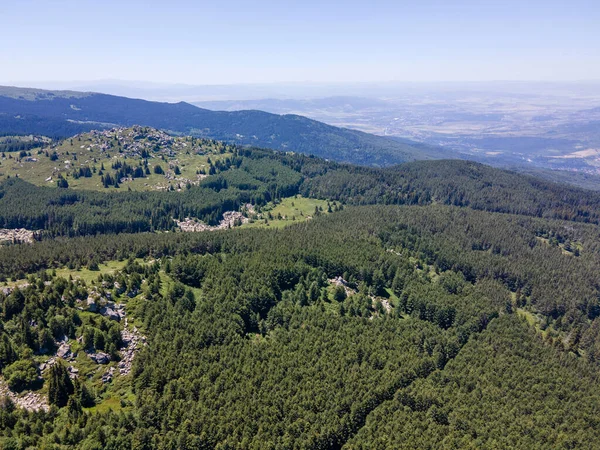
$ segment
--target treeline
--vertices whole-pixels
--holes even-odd
[[[302,175],[303,179],[300,191],[303,196],[334,200],[353,205],[381,204],[412,205],[442,204],[492,212],[499,212],[546,218],[598,224],[600,220],[600,193],[546,181],[530,176],[490,167],[476,162],[456,160],[418,161],[383,169],[378,169],[334,163],[312,156],[259,149],[238,149],[238,154],[253,160],[276,160]]]
[[[223,212],[237,209],[246,202],[261,205],[272,200],[300,193],[305,196],[328,199],[354,205],[377,204],[397,204],[422,205],[438,203],[493,212],[503,212],[538,217],[597,223],[600,218],[600,194],[538,180],[534,178],[492,168],[477,163],[461,161],[432,161],[411,163],[388,169],[373,169],[341,165],[302,155],[277,153],[266,149],[234,149],[234,156],[214,167],[214,173],[197,186],[190,186],[182,192],[99,192],[62,190],[32,186],[20,180],[7,180],[0,187],[0,227],[42,229],[50,236],[153,231],[175,229],[174,219],[196,217],[212,225],[218,223]],[[104,173],[102,180],[105,186],[118,186],[122,177],[145,177],[150,170],[146,165],[133,166],[117,163],[114,174]],[[76,176],[90,176],[89,170],[82,169]]]
[[[47,142],[45,142],[41,139],[31,139],[28,137],[13,136],[3,137],[5,138],[0,137],[0,152],[25,152],[32,149],[41,147],[47,145]]]

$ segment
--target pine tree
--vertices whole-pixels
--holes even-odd
[[[405,281],[403,275],[400,270],[398,270],[395,275],[392,284],[392,289],[395,295],[400,296],[404,288]]]
[[[72,396],[68,398],[67,407],[68,415],[71,421],[73,421],[77,420],[82,413],[82,409],[81,405],[79,401],[75,396]]]
[[[334,300],[338,302],[341,302],[345,300],[347,296],[346,292],[343,286],[336,286],[335,290],[334,291]]]
[[[67,370],[64,364],[59,361],[50,368],[49,383],[48,398],[50,403],[59,407],[66,406],[70,395],[72,395],[74,391],[74,387]]]

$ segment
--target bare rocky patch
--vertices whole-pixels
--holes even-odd
[[[223,218],[217,226],[210,226],[199,220],[194,218],[187,218],[182,221],[175,220],[181,231],[188,232],[196,232],[220,230],[232,228],[235,226],[243,224],[248,222],[248,218],[243,215],[241,212],[229,211],[223,214]]]
[[[36,231],[28,230],[24,228],[18,228],[16,229],[0,229],[0,243],[32,243],[40,237],[40,232]]]
[[[46,397],[36,392],[26,392],[22,394],[18,394],[9,389],[4,380],[0,378],[0,398],[8,399],[16,406],[27,410],[28,411],[49,411],[49,405]]]

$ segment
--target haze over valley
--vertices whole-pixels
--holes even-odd
[[[574,171],[597,175],[600,169],[600,83],[489,82],[491,83],[388,84],[370,88],[363,86],[346,87],[344,96],[313,98],[200,101],[193,104],[210,109],[231,111],[245,109],[258,109],[279,114],[300,114],[337,126],[351,128],[380,135],[403,138],[438,146],[461,153],[465,157],[499,165]]]

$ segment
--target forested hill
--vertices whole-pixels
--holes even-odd
[[[2,166],[17,175],[0,184],[0,228],[43,230],[48,236],[171,230],[178,229],[175,220],[199,219],[215,227],[227,211],[240,212],[247,203],[260,207],[300,194],[307,198],[326,200],[352,205],[382,204],[413,205],[444,204],[486,211],[592,223],[600,223],[600,193],[552,183],[472,162],[455,160],[413,162],[385,169],[378,169],[340,164],[298,154],[288,154],[263,149],[222,146],[215,142],[183,140],[159,142],[166,137],[150,130],[136,128],[115,133],[133,133],[131,142],[114,144],[114,133],[108,133],[112,147],[99,151],[103,141],[89,141],[78,137],[48,150],[41,149],[29,156],[4,160]],[[42,167],[54,167],[57,188],[45,178],[53,172],[44,172]],[[140,144],[147,141],[152,145],[141,149]],[[96,144],[96,149],[79,148]],[[73,190],[74,184],[83,188]],[[104,138],[95,134],[94,139]]]
[[[535,177],[495,168],[471,161],[442,160],[438,161],[418,161],[380,170],[340,165],[336,165],[334,170],[320,170],[309,165],[302,171],[311,178],[303,184],[304,195],[325,196],[354,204],[420,204],[439,203],[494,212],[501,212],[596,223],[600,220],[600,193],[542,180]]]
[[[225,112],[202,109],[183,102],[174,104],[154,102],[102,94],[65,91],[52,91],[7,87],[0,87],[0,129],[3,133],[44,135],[52,137],[67,137],[84,131],[115,126],[144,125],[183,134],[211,138],[244,145],[250,145],[311,154],[324,158],[361,165],[382,166],[415,160],[450,157],[446,150],[417,143],[402,142],[358,131],[335,127],[297,115],[279,115],[256,111]]]

